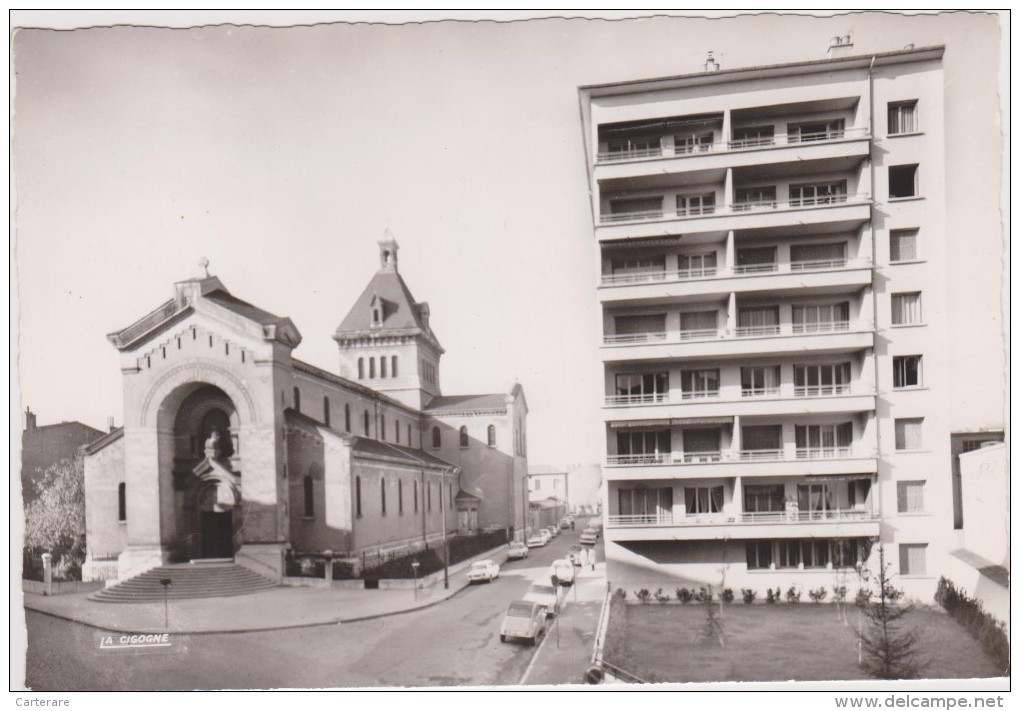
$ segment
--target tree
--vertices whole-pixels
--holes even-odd
[[[903,592],[893,586],[889,569],[884,558],[884,547],[880,545],[878,567],[874,581],[862,566],[860,570],[863,586],[858,595],[858,605],[865,624],[860,626],[858,632],[861,649],[861,664],[868,673],[879,679],[894,679],[917,678],[922,665],[918,658],[918,634],[915,628],[904,629],[902,618],[914,608],[912,604],[901,605],[897,602],[903,597]]]
[[[34,557],[46,551],[53,553],[54,562],[65,574],[79,568],[85,557],[85,503],[83,461],[80,455],[70,459],[65,459],[48,468],[36,484],[37,498],[29,504],[26,510],[25,549]]]

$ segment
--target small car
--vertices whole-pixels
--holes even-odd
[[[557,588],[551,585],[544,585],[541,583],[533,583],[524,597],[525,601],[539,604],[545,608],[545,613],[547,617],[552,617],[557,614],[559,607],[559,600]]]
[[[566,530],[570,528],[570,522],[566,517],[559,522],[559,528],[562,530]]]
[[[500,640],[505,643],[511,638],[529,639],[534,646],[545,630],[546,609],[541,603],[524,600],[520,600],[510,604],[504,616],[500,630]]]
[[[589,534],[593,535],[598,538],[600,531],[596,528],[592,526],[588,526],[583,530],[582,535]]]
[[[548,542],[547,536],[536,534],[528,538],[526,544],[528,548],[544,547]]]
[[[581,533],[580,542],[582,545],[593,546],[597,543],[597,535],[593,532],[586,532]]]
[[[584,549],[580,545],[571,545],[568,551],[568,558],[574,566],[581,566],[583,562],[582,559]]]
[[[552,563],[550,570],[550,577],[553,583],[554,587],[558,585],[572,585],[575,577],[574,566],[570,560],[564,559],[558,559]]]
[[[482,560],[472,564],[467,574],[468,583],[481,582],[491,582],[499,577],[499,566],[492,560]]]
[[[544,529],[548,532],[551,539],[559,535],[559,529],[554,526],[549,526]]]
[[[517,560],[527,558],[528,554],[528,546],[524,543],[518,542],[514,542],[510,543],[507,553],[507,560]]]
[[[541,528],[543,529],[538,529],[535,533],[545,539],[546,543],[550,543],[552,536],[547,529]]]

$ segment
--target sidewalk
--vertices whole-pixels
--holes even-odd
[[[242,596],[173,600],[169,604],[169,625],[164,627],[164,606],[162,602],[119,604],[89,600],[87,593],[46,596],[24,593],[25,608],[110,631],[141,633],[177,632],[191,634],[237,632],[288,628],[349,622],[402,613],[431,606],[455,595],[468,585],[466,567],[449,575],[449,589],[444,589],[441,578],[431,586],[417,591],[417,600],[414,590],[351,590],[281,587]]]

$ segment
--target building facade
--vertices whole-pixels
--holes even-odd
[[[595,232],[601,255],[598,295],[603,311],[606,554],[612,583],[660,581],[756,588],[828,587],[849,576],[880,542],[901,586],[913,597],[931,599],[945,557],[956,547],[953,433],[963,430],[1001,438],[1001,410],[987,418],[955,396],[968,390],[953,366],[950,245],[963,236],[947,233],[947,211],[981,208],[947,202],[942,46],[855,57],[849,37],[836,39],[826,59],[743,69],[722,69],[711,59],[697,74],[582,87],[580,100]],[[954,284],[993,304],[1000,290],[996,275],[985,284]],[[999,234],[974,235],[975,248],[999,249]],[[988,344],[1002,345],[993,331]]]
[[[74,458],[81,447],[103,436],[102,431],[76,421],[39,426],[36,414],[26,407],[25,416],[25,427],[22,434],[21,467],[21,481],[23,501],[27,504],[37,497],[36,486],[47,469],[65,459],[69,460]]]
[[[520,538],[527,502],[519,495],[528,471],[523,443],[528,409],[520,384],[507,392],[456,398],[443,395],[439,386],[441,347],[428,322],[428,305],[415,302],[398,271],[396,241],[380,241],[380,268],[334,335],[340,354],[339,375],[297,360],[292,354],[303,338],[293,323],[233,296],[216,276],[177,282],[174,297],[130,326],[107,337],[121,353],[126,423],[85,448],[87,546],[86,577],[110,566],[97,564],[117,557],[117,578],[125,579],[163,563],[225,557],[275,580],[283,575],[285,553],[333,551],[335,555],[412,550],[449,535],[498,528]]]

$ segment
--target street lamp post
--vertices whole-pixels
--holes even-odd
[[[168,592],[169,588],[172,584],[172,579],[168,577],[166,578],[161,578],[160,581],[164,591],[164,610],[165,614],[164,625],[168,630]]]
[[[443,488],[442,484],[446,482],[449,487],[449,482],[444,481],[445,477],[441,475],[440,479],[439,492],[441,515],[441,523],[443,539],[444,586],[444,589],[449,589],[448,568],[448,560],[449,556],[447,538],[447,523],[445,517],[445,507],[443,493]]]
[[[418,572],[420,565],[419,561],[417,559],[413,559],[411,565],[412,570],[414,578],[414,599],[416,603],[418,599]]]

